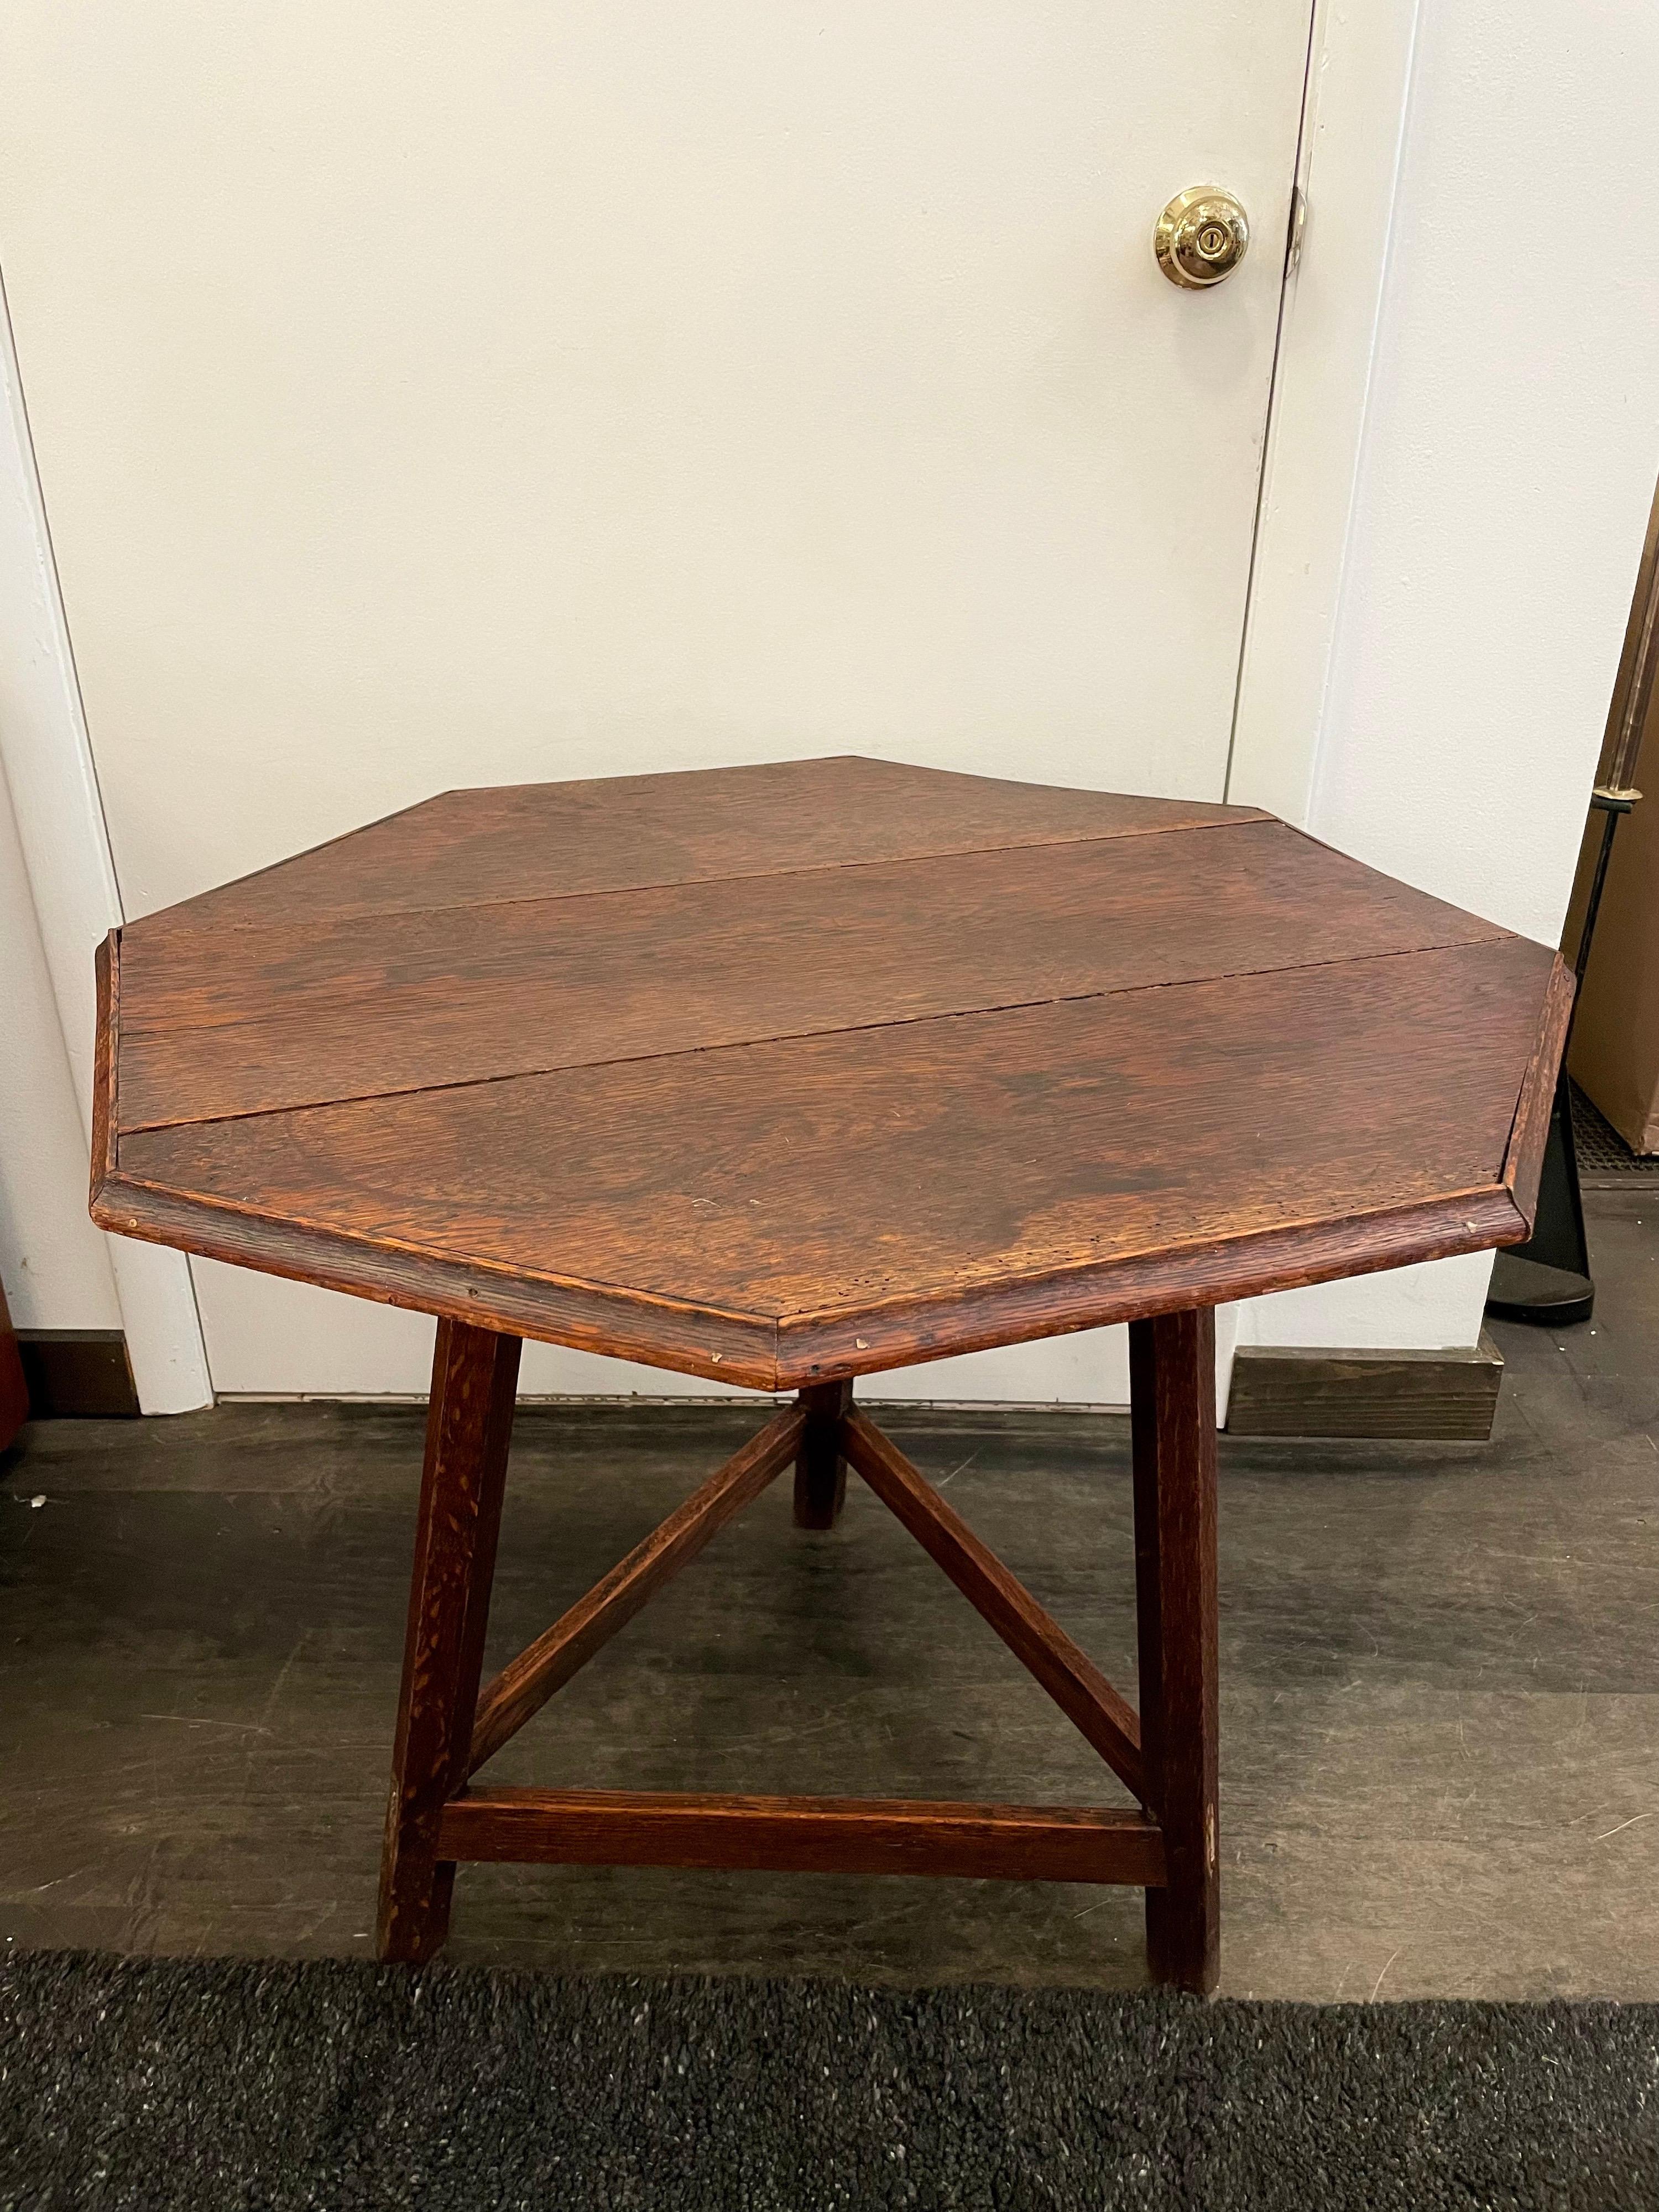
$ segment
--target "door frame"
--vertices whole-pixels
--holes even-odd
[[[65,1053],[80,1109],[89,1164],[95,1006],[93,952],[107,931],[125,919],[33,456],[3,286],[0,284],[0,770],[9,792]],[[180,1413],[212,1403],[211,1382],[189,1261],[180,1252],[110,1236],[106,1243],[141,1411]]]
[[[1312,796],[1389,264],[1416,45],[1419,0],[1316,0],[1296,179],[1305,212],[1299,258],[1284,285],[1224,796],[1234,802],[1258,805],[1305,827]]]
[[[1314,0],[1296,174],[1306,215],[1299,259],[1283,285],[1224,794],[1305,823],[1313,788],[1368,408],[1411,83],[1419,0]],[[86,1119],[92,1090],[93,945],[124,917],[2,288],[0,291],[0,769],[9,788],[68,1057]],[[212,1402],[212,1388],[189,1262],[173,1251],[112,1237],[109,1252],[141,1406],[147,1412],[179,1411]]]

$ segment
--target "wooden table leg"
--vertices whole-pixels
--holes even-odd
[[[1219,1959],[1216,1456],[1213,1313],[1202,1308],[1130,1323],[1130,1342],[1141,1741],[1149,1803],[1163,1826],[1168,1863],[1168,1885],[1146,1893],[1147,1957],[1154,1979],[1206,1994],[1217,1984]]]
[[[798,1393],[798,1401],[807,1419],[794,1474],[793,1516],[797,1527],[825,1530],[834,1526],[844,1501],[847,1467],[842,1449],[841,1423],[852,1404],[853,1383],[845,1380],[807,1387]]]
[[[436,1856],[442,1806],[466,1781],[521,1347],[518,1339],[445,1319],[438,1322],[391,1792],[382,1862],[377,1950],[381,1960],[417,1964],[432,1957],[447,1936],[455,1867]]]

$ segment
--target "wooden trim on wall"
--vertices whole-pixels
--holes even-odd
[[[74,1091],[88,1132],[93,1081],[94,981],[89,948],[122,918],[122,907],[38,477],[3,292],[0,284],[0,677],[7,705],[0,726],[0,771],[9,789]],[[116,1296],[149,1411],[179,1412],[210,1403],[213,1396],[188,1259],[114,1237],[107,1247]]]
[[[22,1368],[16,1336],[12,1327],[3,1286],[0,1286],[0,1451],[4,1451],[29,1413],[29,1395]]]
[[[18,1346],[31,1418],[74,1417],[110,1419],[137,1418],[141,1408],[125,1337],[120,1330],[25,1330],[18,1333]]]
[[[1229,1434],[1260,1437],[1310,1437],[1485,1442],[1492,1434],[1504,1363],[1493,1340],[1485,1332],[1474,1349],[1413,1351],[1244,1346],[1236,1355],[1227,1424]]]
[[[1480,1442],[1491,1437],[1504,1361],[1486,1334],[1472,1350],[1415,1351],[1246,1346],[1237,1352],[1226,1428],[1231,1435]],[[141,1411],[124,1336],[118,1330],[22,1331],[9,1338],[0,1299],[0,1449],[9,1441],[5,1369],[8,1344],[13,1345],[26,1397],[11,1426],[27,1417],[135,1418]],[[561,1411],[633,1421],[646,1414],[671,1416],[685,1411],[677,1399],[659,1405],[590,1406],[582,1401]],[[1024,1410],[1043,1416],[1075,1408],[1037,1407]]]

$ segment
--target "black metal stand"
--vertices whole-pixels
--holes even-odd
[[[1540,1176],[1534,1233],[1525,1243],[1497,1253],[1486,1306],[1488,1314],[1551,1327],[1585,1322],[1592,1316],[1595,1301],[1574,1143],[1571,1089],[1566,1064],[1571,1034],[1571,1022],[1560,1066]],[[1603,815],[1602,834],[1575,961],[1577,984],[1581,992],[1617,824],[1640,794],[1626,788],[1597,787],[1590,805]]]
[[[1570,1082],[1564,1060],[1557,1085],[1541,1170],[1534,1233],[1525,1243],[1497,1252],[1486,1304],[1488,1314],[1554,1327],[1589,1320],[1595,1300],[1574,1146]]]

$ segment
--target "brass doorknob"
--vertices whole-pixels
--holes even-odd
[[[1152,238],[1156,258],[1167,279],[1182,289],[1206,289],[1224,280],[1243,258],[1249,244],[1249,223],[1243,207],[1232,194],[1215,185],[1190,186],[1170,201],[1159,216]]]

